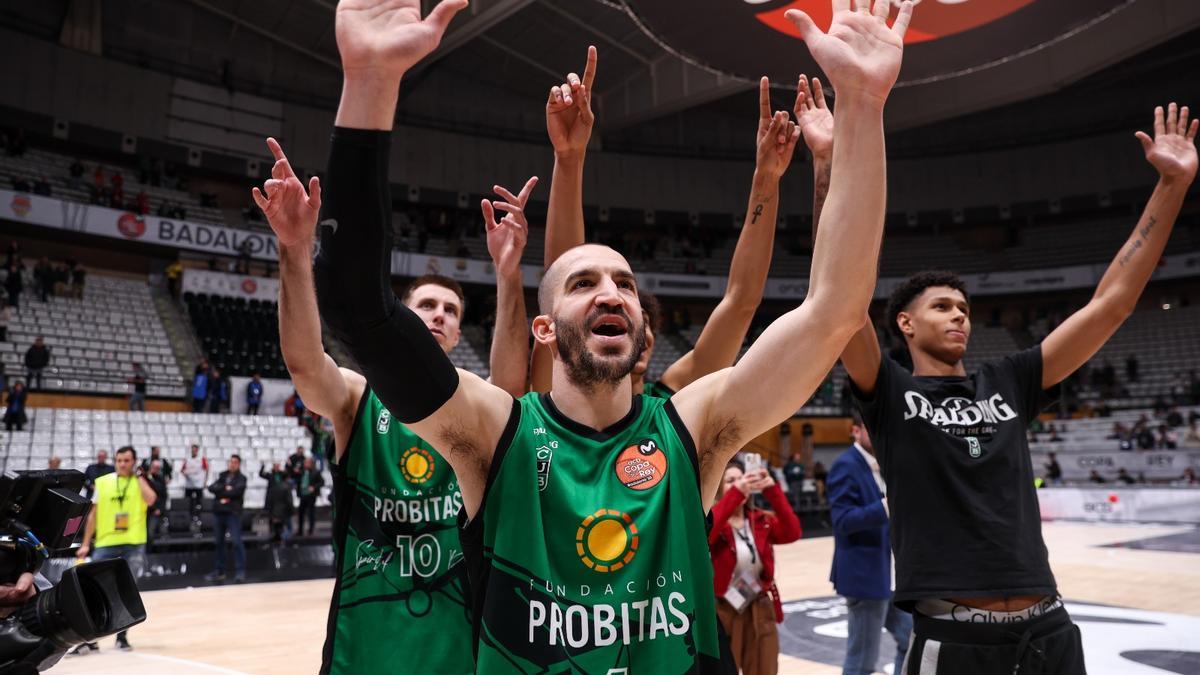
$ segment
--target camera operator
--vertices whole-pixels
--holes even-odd
[[[135,470],[137,453],[131,446],[123,446],[115,452],[116,472],[98,477],[95,481],[94,507],[89,514],[82,543],[76,554],[77,558],[84,559],[91,552],[93,562],[122,557],[128,564],[135,579],[141,576],[145,566],[145,546],[147,539],[147,515],[149,507],[157,501],[157,493],[140,470]],[[125,630],[116,636],[116,646],[122,650],[131,650]],[[71,654],[86,654],[87,650],[98,651],[97,643],[80,644]],[[92,552],[91,542],[95,534],[95,548]]]
[[[26,572],[20,575],[15,584],[0,584],[0,618],[8,616],[18,609],[36,594],[33,574]]]

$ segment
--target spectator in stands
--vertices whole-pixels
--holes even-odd
[[[145,190],[140,190],[135,197],[134,206],[134,210],[140,215],[144,216],[150,214],[150,207],[149,198]]]
[[[1106,484],[1108,481],[1102,476],[1094,469],[1090,471],[1089,482],[1097,484]]]
[[[1200,422],[1194,419],[1190,423],[1188,432],[1186,434],[1183,442],[1185,446],[1191,448],[1200,447]]]
[[[147,374],[143,366],[137,362],[132,363],[133,371],[133,375],[126,380],[133,388],[129,398],[128,407],[129,411],[145,411],[147,384]]]
[[[166,534],[169,530],[169,525],[167,514],[169,512],[167,480],[163,472],[163,460],[154,458],[149,464],[149,471],[147,475],[147,479],[154,491],[156,496],[154,503],[150,505],[147,517],[147,543],[151,543],[162,534]]]
[[[713,566],[718,619],[731,639],[731,648],[738,668],[748,675],[777,672],[779,647],[777,623],[782,622],[783,615],[774,578],[775,567],[773,546],[797,541],[801,535],[800,523],[779,487],[765,469],[746,473],[744,464],[733,459],[727,466],[722,482],[718,486],[717,502],[713,506],[709,543]],[[754,506],[754,494],[764,496],[774,511],[765,511]]]
[[[202,360],[195,368],[191,391],[193,412],[198,413],[203,412],[207,401],[209,397],[210,387],[210,374],[207,360]]]
[[[1109,418],[1112,414],[1112,409],[1106,401],[1102,400],[1095,407],[1096,416],[1103,418]]]
[[[3,394],[7,389],[7,378],[6,367],[3,361],[0,361],[0,394]]]
[[[1131,485],[1136,483],[1137,481],[1134,477],[1129,474],[1126,469],[1122,467],[1123,468],[1119,468],[1116,480],[1126,485]]]
[[[294,390],[291,396],[285,400],[284,409],[284,414],[287,416],[300,418],[304,415],[305,408],[304,404],[298,392]]]
[[[207,409],[209,413],[218,413],[222,412],[228,408],[229,398],[229,383],[227,379],[223,377],[220,370],[214,367],[212,370],[208,385],[208,400]]]
[[[106,176],[103,165],[98,164],[93,174],[93,186],[99,190],[103,190],[107,187]]]
[[[144,459],[141,465],[143,472],[148,472],[151,463],[156,460],[160,461],[162,465],[162,471],[165,482],[169,483],[173,478],[173,468],[171,462],[162,456],[161,449],[159,446],[151,446],[150,455],[149,459]]]
[[[279,462],[274,462],[269,473],[264,463],[260,469],[259,476],[268,482],[264,507],[268,515],[272,533],[272,543],[277,546],[287,544],[291,537],[292,529],[290,520],[294,511],[293,497],[294,485],[288,473],[284,470]]]
[[[7,331],[13,315],[13,310],[4,298],[0,298],[0,342],[7,342]],[[0,389],[4,388],[0,385]]]
[[[1051,485],[1059,486],[1063,485],[1062,470],[1060,465],[1057,461],[1055,452],[1048,453],[1048,460],[1044,465],[1047,474],[1047,478]]]
[[[1165,424],[1161,424],[1158,428],[1156,443],[1157,449],[1176,449],[1178,446],[1178,436]]]
[[[49,295],[53,292],[54,280],[54,268],[46,257],[42,257],[34,268],[33,275],[39,298],[43,302],[47,302]]]
[[[1111,433],[1106,438],[1110,440],[1128,440],[1131,435],[1129,428],[1119,422],[1114,422]]]
[[[5,429],[10,432],[14,430],[22,431],[27,419],[25,408],[27,396],[24,383],[18,380],[6,390],[5,403],[6,407],[4,418]]]
[[[51,196],[52,192],[51,186],[48,180],[45,176],[41,176],[34,180],[32,190],[33,194],[44,196]]]
[[[48,470],[59,470],[61,467],[62,461],[60,457],[56,456],[51,456],[48,461],[47,466]]]
[[[43,385],[43,371],[49,364],[51,354],[49,349],[45,344],[42,336],[37,336],[34,344],[29,347],[25,354],[24,361],[27,372],[27,380],[32,388],[41,389]]]
[[[287,471],[294,481],[298,482],[301,475],[306,458],[303,446],[297,446],[296,452],[289,456],[287,466]]]
[[[1158,440],[1155,434],[1148,425],[1143,425],[1136,435],[1136,445],[1139,450],[1151,450],[1156,447]]]
[[[1134,383],[1139,382],[1139,362],[1136,356],[1132,353],[1127,356],[1125,364],[1126,376],[1128,381]]]
[[[145,546],[147,539],[147,508],[155,503],[157,496],[152,486],[141,472],[136,470],[136,451],[128,445],[116,450],[116,472],[102,476],[95,481],[94,507],[89,514],[80,548],[76,551],[76,557],[82,561],[92,552],[92,561],[99,561],[118,558],[126,560],[134,577],[140,577],[145,567]],[[125,630],[117,634],[116,645],[122,650],[131,650]],[[94,642],[76,647],[75,654],[81,654],[99,649]],[[93,533],[95,537],[94,553],[91,544]]]
[[[251,381],[247,385],[246,395],[247,405],[247,412],[251,415],[258,415],[263,395],[263,386],[260,374],[256,372],[253,373]]]
[[[846,598],[848,611],[848,641],[843,667],[843,675],[867,675],[875,671],[881,633],[886,627],[898,643],[894,672],[901,674],[912,626],[911,615],[896,608],[891,601],[892,589],[888,515],[884,484],[868,433],[857,410],[853,410],[851,432],[854,444],[834,461],[829,473],[829,501],[834,530],[835,546],[830,578],[838,594]]]
[[[792,453],[783,470],[788,489],[788,493],[793,505],[793,509],[799,509],[800,497],[803,491],[805,472],[805,468],[802,461],[802,457],[800,453]]]
[[[71,270],[71,290],[72,296],[78,299],[82,299],[84,292],[86,276],[86,270],[81,265],[75,264]]]
[[[822,463],[818,461],[813,464],[813,478],[817,489],[818,499],[820,503],[825,503],[826,499],[826,483],[828,472]]]
[[[24,284],[18,263],[14,262],[9,264],[7,274],[5,281],[5,289],[8,295],[8,303],[14,310],[19,308],[20,300],[20,296],[24,288]]]
[[[1200,485],[1200,478],[1198,478],[1193,468],[1189,467],[1184,469],[1184,471],[1179,481],[1178,482],[1186,486],[1193,486]]]
[[[1050,436],[1048,440],[1050,442],[1063,442],[1064,440],[1059,434],[1057,428],[1053,424],[1049,426],[1049,430]]]
[[[82,180],[85,170],[83,163],[77,158],[72,161],[68,171],[68,184],[72,189],[79,190],[82,186]]]
[[[226,580],[227,556],[225,543],[227,532],[234,546],[235,583],[245,582],[245,551],[242,539],[242,529],[241,518],[244,494],[246,487],[246,478],[240,471],[241,458],[236,453],[230,457],[227,470],[220,473],[216,481],[207,488],[214,496],[214,523],[216,554],[216,566],[213,572],[205,576],[206,581],[222,581]]]
[[[324,481],[321,472],[316,468],[314,458],[310,457],[304,460],[299,477],[296,481],[296,490],[299,501],[299,509],[297,515],[297,535],[304,534],[304,521],[307,513],[308,527],[307,534],[312,537],[315,527],[315,505]]]
[[[194,444],[190,446],[190,456],[185,458],[181,465],[181,474],[184,479],[184,492],[189,504],[189,511],[192,516],[192,527],[194,533],[199,533],[199,515],[202,509],[204,488],[208,484],[209,474],[209,465],[206,457],[202,456],[198,445]]]
[[[7,269],[13,266],[21,264],[20,246],[18,242],[11,240],[6,250],[5,268]]]
[[[28,180],[21,176],[13,175],[9,178],[14,191],[27,193],[31,192],[32,187]]]
[[[84,472],[84,483],[86,491],[86,495],[90,500],[94,491],[94,485],[97,478],[114,472],[115,468],[111,465],[107,463],[108,455],[105,450],[98,450],[96,457],[96,462],[87,466]]]
[[[178,301],[180,297],[180,283],[183,272],[183,266],[179,260],[175,260],[165,269],[165,275],[168,292],[174,300]]]

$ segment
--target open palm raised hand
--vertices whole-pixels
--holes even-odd
[[[378,71],[393,76],[400,76],[436,48],[453,17],[468,4],[468,0],[441,0],[426,17],[421,19],[421,0],[340,0],[336,10],[336,39],[344,71]]]
[[[806,75],[800,75],[794,113],[806,144],[813,156],[827,158],[832,156],[834,129],[834,118],[826,103],[821,83],[818,78],[813,78],[811,86]]]
[[[882,101],[886,99],[897,79],[902,61],[903,39],[912,16],[913,4],[910,0],[903,1],[893,26],[886,25],[892,0],[832,0],[833,20],[828,32],[822,32],[807,14],[799,10],[789,10],[785,16],[795,24],[813,56],[839,95],[860,94]]]
[[[1135,134],[1142,144],[1147,159],[1164,179],[1181,179],[1190,182],[1195,178],[1198,165],[1197,152],[1195,141],[1200,123],[1200,119],[1189,122],[1189,109],[1186,105],[1180,110],[1173,101],[1169,105],[1164,118],[1164,109],[1160,106],[1155,109],[1154,138],[1140,131]]]
[[[267,180],[261,190],[257,187],[252,188],[252,195],[256,203],[263,212],[281,247],[285,247],[305,242],[313,237],[321,205],[321,189],[319,180],[315,175],[310,179],[308,192],[293,170],[279,143],[273,138],[267,138],[267,144],[276,160],[272,170],[272,178]]]

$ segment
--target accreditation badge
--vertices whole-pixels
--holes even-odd
[[[127,531],[129,528],[129,512],[119,512],[115,514],[114,521],[114,530],[121,532]]]

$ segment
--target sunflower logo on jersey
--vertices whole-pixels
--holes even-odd
[[[639,545],[638,529],[630,516],[623,512],[610,509],[600,509],[585,518],[576,531],[576,551],[584,565],[598,572],[614,572],[629,564],[635,556]]]
[[[413,484],[421,484],[426,482],[433,476],[435,468],[435,461],[432,453],[424,449],[416,447],[411,447],[403,453],[399,463],[402,474],[405,480]]]

